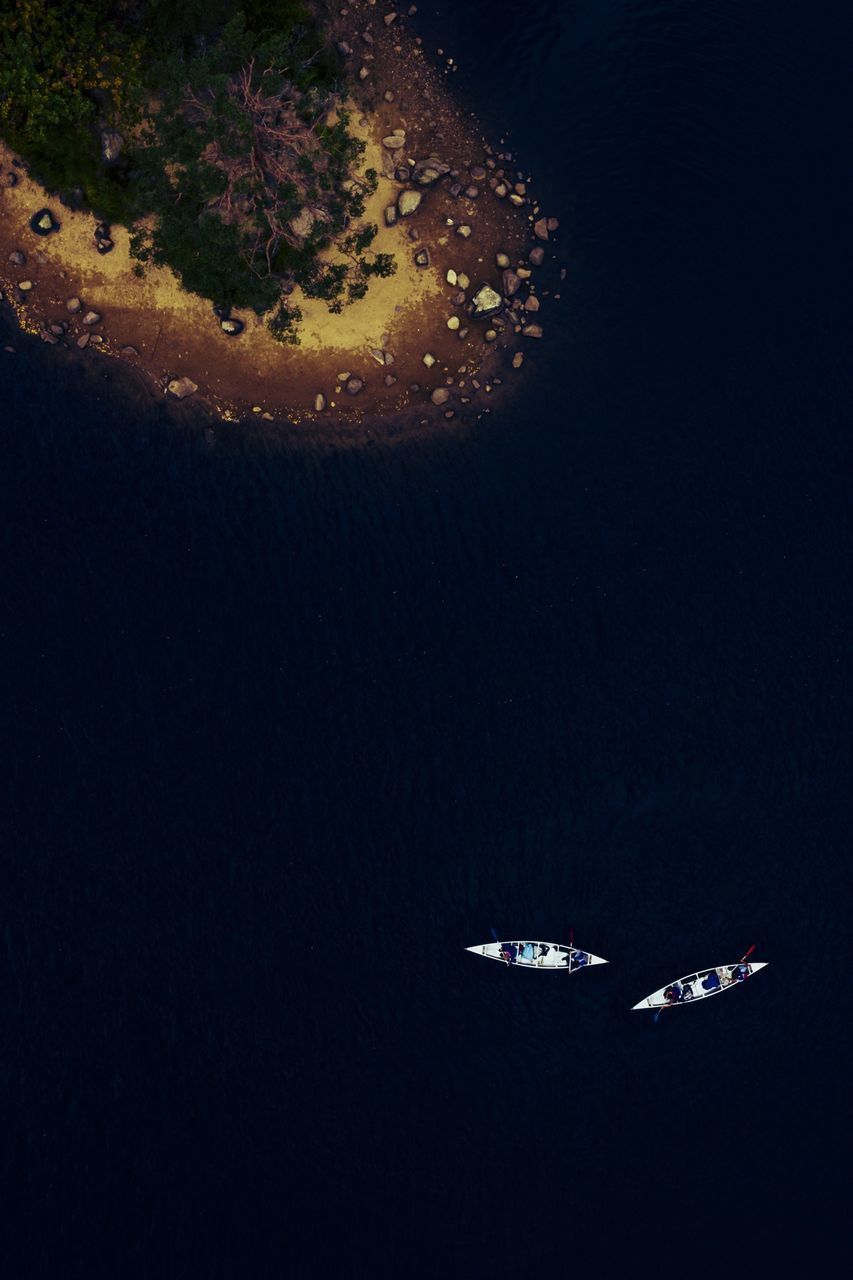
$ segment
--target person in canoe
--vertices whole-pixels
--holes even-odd
[[[716,990],[720,988],[722,984],[719,976],[716,970],[710,970],[703,979],[701,984],[703,989],[708,992]]]
[[[575,968],[580,968],[585,966],[588,962],[588,955],[582,951],[576,950],[572,958],[572,963]]]
[[[749,975],[749,966],[744,963],[740,963],[734,968],[732,976],[734,981],[740,982],[746,979]]]
[[[515,962],[517,953],[517,948],[511,943],[504,943],[501,948],[501,956],[507,964],[511,964]]]
[[[683,994],[681,986],[677,981],[665,989],[664,994],[664,999],[667,1004],[680,1003],[683,999]]]

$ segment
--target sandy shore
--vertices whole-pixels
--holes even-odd
[[[453,100],[440,74],[428,63],[402,15],[386,25],[384,12],[367,3],[355,3],[338,19],[334,39],[346,42],[359,88],[350,126],[367,144],[360,170],[374,168],[381,177],[363,218],[379,227],[374,250],[394,254],[398,271],[390,278],[372,280],[366,297],[332,316],[323,302],[292,295],[303,311],[299,347],[281,346],[254,313],[234,312],[247,327],[237,338],[222,333],[209,301],[183,291],[169,269],[148,268],[143,280],[133,274],[127,230],[113,227],[114,251],[102,257],[95,251],[93,214],[68,210],[37,185],[0,143],[0,169],[18,174],[17,186],[0,188],[0,281],[23,329],[44,335],[49,324],[68,326],[54,341],[75,351],[83,334],[92,335],[80,359],[115,357],[140,369],[160,394],[171,379],[187,377],[199,386],[196,395],[225,420],[253,414],[269,420],[333,425],[435,420],[445,425],[476,418],[518,379],[520,359],[539,343],[521,331],[539,320],[536,277],[527,254],[536,245],[553,264],[553,242],[535,238],[532,228],[542,215],[508,158],[494,153]],[[397,165],[437,154],[452,171],[423,193],[416,213],[387,227],[384,212],[408,183],[397,180],[383,138],[402,128],[406,147],[395,156]],[[471,297],[484,282],[507,294],[497,254],[505,254],[523,278],[497,321],[470,317]],[[57,233],[38,238],[28,225],[33,212],[47,205],[62,225]],[[356,377],[364,384],[356,396],[346,392],[344,375]],[[469,277],[467,289],[447,282],[448,270]],[[81,317],[90,309],[101,316],[100,323],[84,328]],[[80,297],[83,310],[72,316],[65,305],[70,297]],[[8,262],[14,250],[27,255],[23,266]],[[415,255],[427,249],[430,265],[418,266]],[[459,224],[472,229],[467,239],[456,231]],[[318,394],[326,401],[321,413],[314,408]],[[460,319],[456,331],[446,325],[453,315]],[[22,281],[33,282],[26,294],[17,289]],[[428,368],[423,359],[428,352],[436,361]]]

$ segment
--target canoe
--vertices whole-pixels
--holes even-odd
[[[608,963],[604,959],[574,947],[551,943],[529,941],[493,942],[465,948],[470,952],[505,963],[529,968],[559,970],[575,972],[584,967]]]
[[[768,962],[754,963],[741,962],[694,972],[664,986],[633,1006],[635,1010],[666,1007],[673,1005],[689,1003],[715,995],[735,987],[747,978],[765,967]]]

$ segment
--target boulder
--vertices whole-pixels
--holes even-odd
[[[470,185],[465,188],[465,196],[469,199],[476,199],[479,195],[479,188],[475,185]]]
[[[502,282],[503,280],[503,290],[506,297],[510,298],[516,293],[521,284],[521,280],[519,276],[511,270],[508,269],[503,272]]]
[[[289,227],[294,236],[302,240],[306,239],[311,233],[315,220],[315,213],[308,207],[302,209],[298,215],[290,221]]]
[[[128,358],[135,357],[139,355],[138,349],[132,345],[127,345],[121,348],[121,355]]]
[[[547,220],[542,216],[534,224],[533,230],[535,235],[539,240],[546,241],[549,239],[549,232]]]
[[[223,332],[228,336],[237,336],[243,332],[245,326],[241,321],[229,318],[221,321],[220,326]]]
[[[90,333],[87,332],[82,334],[77,338],[77,342],[76,344],[78,348],[83,349],[88,346],[91,337]]]
[[[97,240],[96,244],[97,252],[101,255],[107,254],[113,250],[114,246],[112,239],[106,238]]]
[[[506,269],[510,267],[510,259],[508,255],[502,252],[496,254],[495,262],[497,266],[502,269]]]
[[[485,317],[494,313],[499,310],[503,304],[503,298],[489,285],[484,283],[473,297],[473,316],[478,317]]]
[[[393,374],[387,373],[384,378],[384,386],[389,387],[395,384],[397,380]]]
[[[469,287],[470,281],[469,277],[464,273],[458,273],[457,280],[459,286],[462,290],[466,290]]]
[[[82,320],[82,324],[87,327],[90,327],[99,323],[100,323],[102,318],[100,314],[93,310],[86,313]]]
[[[198,389],[198,385],[188,377],[182,377],[170,380],[167,386],[167,391],[177,399],[181,400],[195,393]]]
[[[32,290],[34,286],[34,281],[27,279],[25,279],[18,282],[18,288],[22,293],[26,293]]]
[[[104,129],[101,133],[101,150],[104,161],[108,163],[114,163],[120,156],[123,149],[125,140],[121,133],[113,129]]]
[[[434,405],[439,406],[446,404],[450,397],[450,393],[448,389],[443,387],[439,387],[432,391],[430,399]]]
[[[429,267],[430,263],[430,256],[427,248],[422,248],[415,253],[414,258],[415,263],[418,267],[423,268]]]
[[[447,328],[452,331],[457,331],[460,327],[460,317],[453,315],[447,319],[446,324]]]
[[[425,159],[417,162],[414,167],[412,174],[413,181],[422,186],[431,186],[450,171],[450,165],[434,154]]]
[[[458,278],[456,271],[452,268],[447,270],[446,277],[447,282],[453,286],[457,286]]]
[[[57,338],[62,337],[66,331],[67,327],[64,323],[54,322],[49,324],[48,328],[50,333]]]
[[[17,173],[10,171],[3,177],[3,184],[8,188],[13,188],[17,186],[19,179]]]
[[[78,314],[83,306],[79,297],[74,296],[66,300],[66,308],[70,314]]]
[[[402,149],[405,145],[405,130],[399,129],[382,139],[382,144],[386,149],[394,151]]]
[[[397,202],[397,206],[400,216],[412,216],[421,204],[422,197],[421,193],[413,190],[405,190],[400,192]]]
[[[540,301],[536,295],[530,294],[523,304],[526,310],[530,312],[537,312],[540,308]]]
[[[21,250],[15,250],[9,255],[8,262],[12,265],[22,267],[26,264],[26,256]]]
[[[322,393],[318,393],[315,398],[314,403],[314,408],[316,412],[321,412],[325,410],[326,406],[326,398]]]
[[[512,361],[512,367],[516,369],[520,368],[524,361],[524,352],[519,351],[514,354]]]
[[[39,236],[46,236],[60,229],[60,224],[54,217],[49,208],[44,208],[37,211],[31,218],[29,224],[32,231]]]
[[[486,169],[481,165],[476,164],[470,166],[469,171],[470,176],[476,181],[483,181],[486,176]]]
[[[422,358],[424,364],[428,369],[435,365],[436,359],[431,353],[427,352]]]
[[[472,227],[467,224],[461,224],[456,227],[456,234],[465,239],[469,238],[472,233]]]
[[[396,224],[397,220],[397,211],[395,205],[390,205],[385,208],[384,213],[385,224],[390,227]]]
[[[364,386],[364,380],[356,376],[351,376],[346,384],[345,390],[350,395],[355,395],[361,392]]]

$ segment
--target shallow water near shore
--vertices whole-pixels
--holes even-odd
[[[487,127],[508,137],[558,218],[569,275],[525,394],[469,431],[357,449],[167,415],[146,396],[116,396],[110,368],[86,371],[4,331],[0,349],[4,597],[0,682],[6,718],[2,1128],[5,1135],[2,1270],[8,1274],[223,1276],[261,1274],[481,1276],[507,1266],[670,1268],[676,1257],[731,1269],[779,1257],[817,1267],[843,1219],[849,1019],[833,975],[848,957],[851,382],[848,301],[837,267],[847,253],[852,191],[840,168],[852,116],[845,79],[852,24],[793,5],[576,3],[519,8],[476,0],[418,14],[425,43],[460,59],[454,85]],[[681,972],[737,959],[753,942],[770,967],[725,998],[667,1013],[657,1026],[629,1006]],[[578,976],[511,971],[464,953],[498,932],[579,943],[612,962]]]

